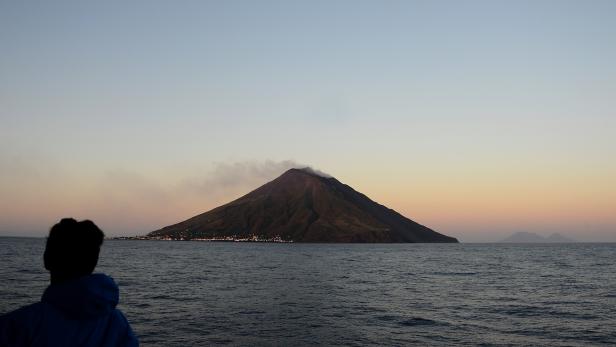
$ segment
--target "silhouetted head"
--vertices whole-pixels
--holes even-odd
[[[65,218],[52,227],[47,238],[44,260],[45,268],[50,271],[52,283],[65,281],[91,274],[97,264],[100,250],[104,238],[104,234],[91,220],[77,221],[71,218]]]

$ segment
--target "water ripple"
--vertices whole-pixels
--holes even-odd
[[[534,245],[477,245],[469,244],[435,245],[376,245],[262,244],[132,241],[110,241],[105,243],[97,271],[113,275],[122,290],[120,308],[124,311],[144,346],[197,345],[227,346],[318,345],[338,346],[407,345],[430,346],[569,346],[616,345],[616,261],[616,244]],[[49,280],[40,260],[45,240],[0,238],[0,313],[37,301]]]

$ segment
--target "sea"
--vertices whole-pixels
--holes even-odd
[[[105,240],[96,272],[111,274],[120,287],[120,308],[125,314],[143,346],[557,346],[616,346],[616,244],[323,244]],[[0,238],[0,314],[37,301],[48,284],[48,274],[43,267],[44,238]]]

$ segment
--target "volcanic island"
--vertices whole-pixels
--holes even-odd
[[[149,233],[139,239],[223,241],[313,242],[318,243],[458,243],[457,239],[437,232],[413,221],[390,209],[373,201],[365,195],[342,183],[336,179],[308,168],[295,168],[287,171],[277,178],[233,201],[183,221]]]

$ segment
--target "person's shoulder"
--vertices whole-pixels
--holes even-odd
[[[124,314],[120,310],[116,308],[111,312],[113,322],[113,326],[118,336],[117,346],[138,346],[139,342],[130,325]]]
[[[23,320],[23,319],[30,320],[35,316],[40,314],[45,308],[45,304],[41,302],[30,304],[22,307],[10,312],[4,314],[0,316],[0,323],[6,324],[8,322]]]
[[[15,346],[26,345],[39,323],[45,309],[45,304],[40,302],[28,305],[7,313],[0,316],[0,346]]]

